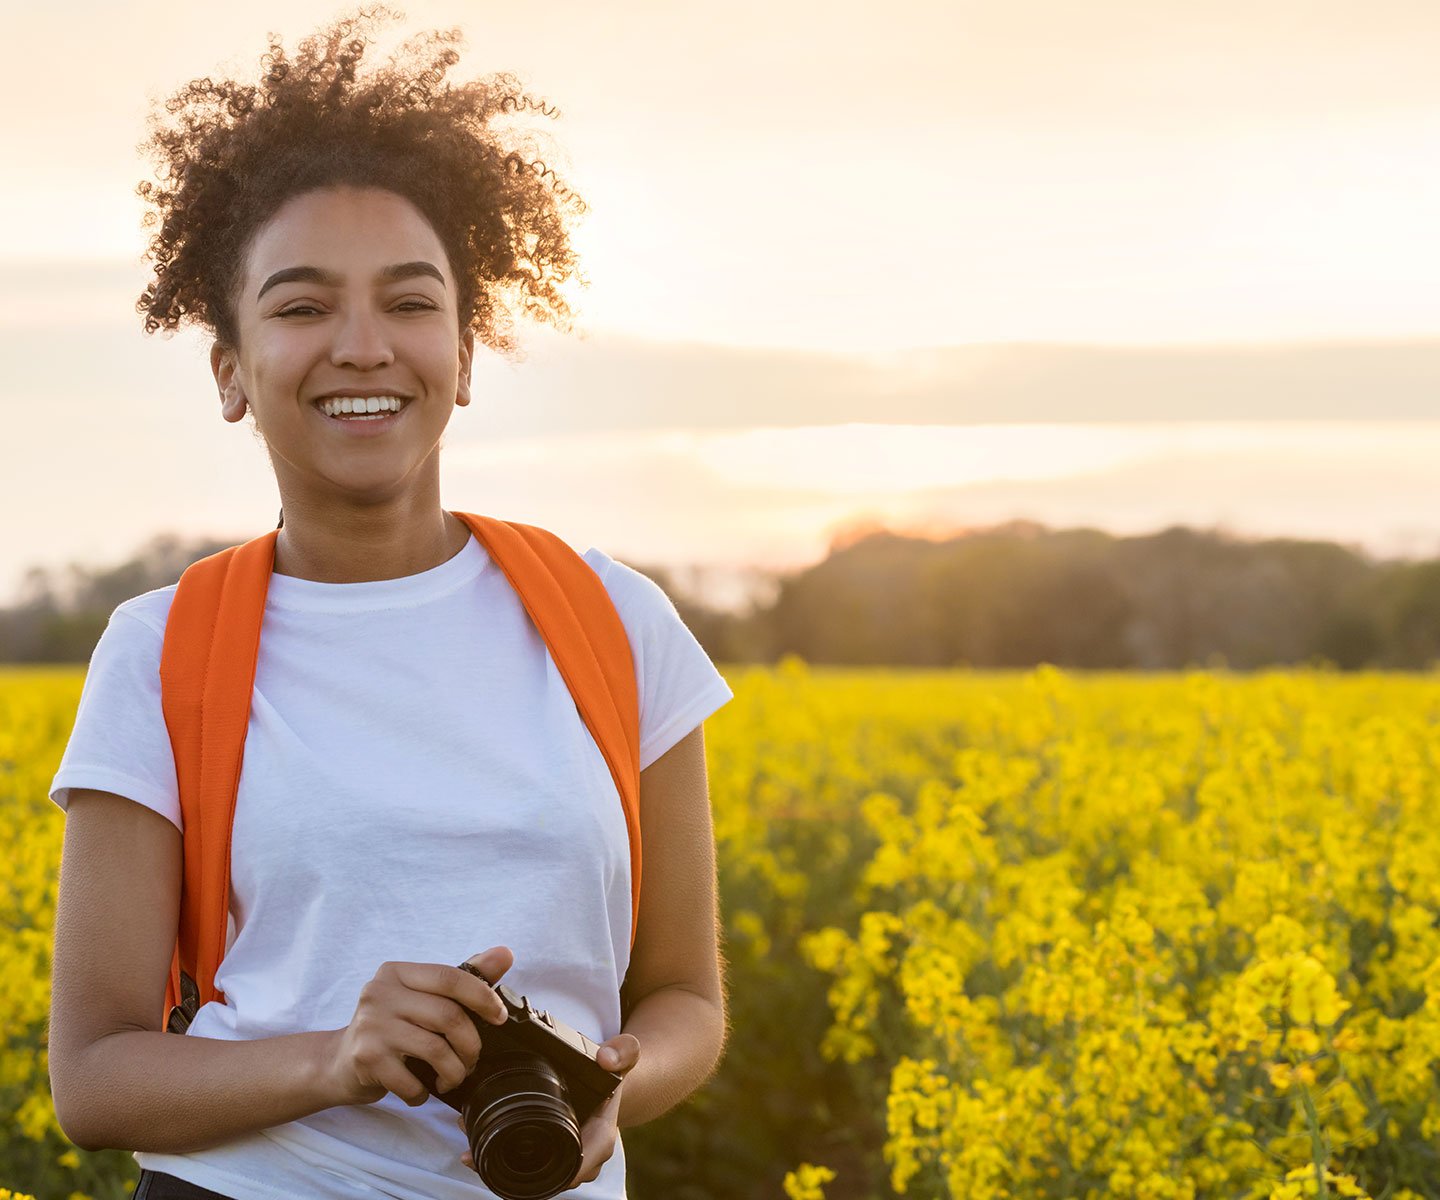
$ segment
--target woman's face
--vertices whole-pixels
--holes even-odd
[[[338,501],[365,504],[403,497],[413,489],[438,491],[438,444],[455,406],[469,403],[473,332],[458,329],[456,286],[445,251],[432,226],[410,201],[388,190],[342,186],[317,190],[289,199],[256,234],[246,260],[236,312],[240,351],[214,346],[210,355],[225,419],[238,423],[249,408],[265,441],[285,505],[321,506]],[[320,398],[394,396],[402,401],[400,412],[369,419],[326,414]]]

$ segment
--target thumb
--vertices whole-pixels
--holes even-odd
[[[640,1043],[634,1035],[621,1033],[601,1044],[597,1059],[599,1065],[613,1072],[624,1074],[634,1067],[640,1056]]]
[[[506,946],[497,946],[488,949],[467,959],[467,963],[477,969],[488,983],[493,984],[497,983],[513,964],[513,953]]]

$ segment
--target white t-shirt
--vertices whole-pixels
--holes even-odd
[[[226,999],[201,1006],[187,1035],[236,1040],[346,1027],[362,987],[385,960],[457,964],[492,945],[509,946],[515,961],[504,982],[598,1043],[620,1032],[619,990],[629,959],[631,891],[626,821],[611,774],[549,652],[507,579],[473,535],[461,551],[434,569],[400,578],[342,585],[271,575],[232,836],[230,929],[215,983]],[[471,1200],[492,1195],[459,1157],[467,1147],[454,1110],[434,1098],[413,1109],[389,1092],[374,1104],[336,1107],[208,1149],[184,1154],[136,1152],[136,1162],[239,1200],[375,1200]],[[130,599],[115,610],[92,656],[72,733],[49,795],[63,809],[75,787],[110,791],[143,804],[183,829],[172,750],[162,712],[159,665],[173,585]],[[630,638],[638,684],[642,770],[734,696],[658,584],[592,547],[583,557],[602,579]],[[625,1170],[622,1145],[594,1180],[574,1193],[596,1200],[622,1200]]]

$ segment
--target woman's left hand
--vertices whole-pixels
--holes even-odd
[[[622,1076],[622,1081],[611,1095],[589,1118],[581,1128],[582,1162],[575,1178],[565,1190],[570,1190],[596,1179],[605,1162],[613,1155],[618,1136],[618,1116],[625,1075],[635,1066],[640,1054],[640,1043],[633,1035],[621,1033],[601,1044],[598,1059],[601,1066]],[[467,1149],[462,1155],[462,1164],[473,1169],[473,1160]],[[463,1117],[459,1121],[463,1130]]]
[[[611,1095],[591,1116],[581,1128],[582,1162],[576,1177],[566,1190],[570,1190],[596,1179],[602,1167],[613,1155],[618,1136],[618,1116],[625,1075],[635,1066],[640,1054],[640,1043],[633,1035],[621,1033],[601,1044],[598,1060],[601,1066],[622,1076],[622,1081]]]

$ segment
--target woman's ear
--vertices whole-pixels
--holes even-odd
[[[469,405],[471,398],[471,370],[473,358],[474,338],[473,330],[467,328],[461,335],[459,351],[459,376],[457,385],[456,406]]]
[[[210,361],[220,397],[222,415],[226,421],[239,422],[244,418],[248,405],[237,371],[238,364],[235,352],[217,341],[211,346]]]

